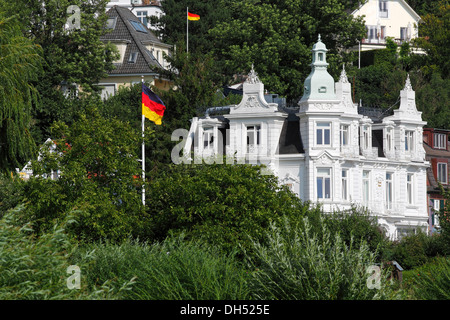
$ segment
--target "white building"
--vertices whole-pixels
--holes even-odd
[[[391,38],[398,44],[418,37],[418,26],[421,19],[419,15],[403,0],[368,0],[352,13],[353,17],[363,16],[367,31],[367,35],[361,42],[361,51],[385,48],[386,41],[387,37]]]
[[[422,142],[422,128],[425,124],[415,106],[415,95],[408,78],[402,91],[400,107],[391,115],[375,121],[368,117],[358,113],[358,109],[351,97],[351,87],[344,69],[337,83],[327,71],[326,47],[320,40],[313,46],[312,70],[304,83],[304,94],[295,110],[283,108],[276,103],[267,103],[264,94],[264,86],[252,69],[243,87],[243,98],[239,104],[216,109],[229,113],[213,116],[214,108],[208,110],[205,117],[192,119],[191,127],[184,145],[184,152],[187,157],[194,155],[194,159],[202,158],[206,161],[220,161],[220,154],[227,154],[227,163],[265,164],[279,179],[280,184],[288,185],[302,200],[322,203],[324,211],[330,212],[336,209],[344,210],[356,206],[364,206],[377,216],[379,223],[391,239],[397,239],[412,229],[422,228],[426,231],[428,215],[427,210],[426,170],[429,164],[426,160]]]
[[[129,9],[147,28],[155,30],[158,28],[150,23],[150,17],[155,16],[160,17],[164,14],[160,6],[160,1],[156,0],[110,0],[106,7],[106,11],[117,5]]]

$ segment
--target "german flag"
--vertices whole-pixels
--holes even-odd
[[[190,20],[195,21],[200,19],[200,16],[196,14],[193,14],[188,12],[187,15],[188,13],[188,20]]]
[[[160,98],[147,87],[142,83],[142,114],[148,119],[152,121],[157,125],[161,125],[161,120],[164,114],[166,108],[164,104]]]

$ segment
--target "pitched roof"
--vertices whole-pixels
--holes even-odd
[[[145,26],[139,20],[129,9],[122,7],[116,5],[106,12],[109,18],[115,18],[115,23],[113,20],[113,29],[105,35],[101,37],[102,41],[118,42],[123,41],[128,43],[122,62],[115,64],[116,68],[108,74],[110,75],[143,74],[155,73],[157,68],[162,67],[153,55],[151,51],[146,48],[145,44],[152,44],[164,47],[171,47],[163,43]],[[135,62],[129,62],[130,55],[138,53]]]

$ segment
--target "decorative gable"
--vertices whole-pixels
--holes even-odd
[[[252,68],[249,74],[247,79],[243,85],[243,97],[240,103],[234,107],[230,108],[230,114],[250,113],[253,114],[259,113],[274,112],[278,110],[278,104],[274,103],[267,103],[264,97],[264,85],[258,77],[252,64]]]

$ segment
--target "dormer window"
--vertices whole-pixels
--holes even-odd
[[[106,27],[108,29],[115,29],[116,24],[117,20],[117,17],[112,17],[114,18],[110,18],[107,20]]]
[[[131,52],[128,60],[128,63],[136,63],[138,55],[138,52]]]
[[[446,134],[436,133],[435,132],[433,141],[434,139],[433,147],[437,149],[445,149],[447,148],[446,144],[446,140],[447,140]]]
[[[139,32],[147,33],[147,31],[143,25],[140,21],[129,20],[129,21],[135,30]]]

